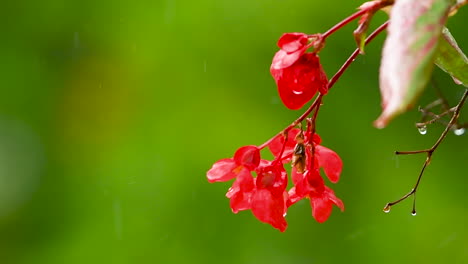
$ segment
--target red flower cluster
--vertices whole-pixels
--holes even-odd
[[[326,94],[328,81],[325,73],[321,65],[316,51],[312,53],[306,53],[307,49],[313,46],[316,42],[307,43],[311,40],[319,38],[315,35],[309,36],[303,33],[285,33],[279,40],[277,45],[281,48],[275,55],[273,59],[270,71],[277,84],[279,94],[283,103],[287,108],[295,110],[299,109],[305,104],[311,100],[318,91],[322,94]]]
[[[280,49],[274,56],[270,71],[277,84],[280,96],[285,106],[291,109],[298,109],[311,100],[319,91],[321,96],[317,97],[316,102],[293,124],[300,124],[315,109],[314,118],[308,119],[306,131],[291,126],[285,129],[287,134],[279,134],[259,147],[251,145],[239,148],[235,153],[233,158],[218,160],[207,173],[208,182],[220,182],[236,179],[226,195],[230,200],[230,207],[234,213],[250,209],[256,218],[282,231],[286,230],[287,224],[285,218],[287,209],[292,205],[300,200],[305,198],[309,199],[312,207],[312,215],[319,222],[326,222],[332,211],[332,206],[335,205],[344,210],[343,202],[335,196],[333,190],[326,186],[320,174],[321,167],[331,183],[336,183],[339,179],[342,168],[342,162],[339,156],[333,151],[320,145],[321,139],[315,132],[315,122],[321,101],[322,96],[328,92],[328,80],[320,64],[317,53],[323,45],[322,35],[308,35],[301,33],[289,33],[283,35],[278,42]],[[294,187],[287,190],[288,182],[288,176],[284,167],[284,163],[292,163],[291,177]],[[260,151],[267,146],[275,158],[271,161],[261,159]],[[310,48],[314,48],[314,52],[310,53],[305,52]]]
[[[342,168],[342,162],[338,155],[331,150],[320,145],[320,137],[316,134],[310,139],[310,131],[305,133],[298,129],[290,129],[287,137],[280,135],[276,136],[267,146],[275,157],[273,161],[264,160],[260,158],[260,149],[255,146],[244,146],[237,150],[233,158],[218,160],[207,173],[208,182],[215,182],[226,181],[236,178],[226,195],[230,200],[230,205],[233,212],[251,209],[253,213],[260,221],[270,224],[281,231],[285,230],[287,226],[285,218],[287,208],[298,201],[304,198],[310,199],[314,218],[319,222],[324,222],[330,216],[333,203],[344,211],[344,206],[341,200],[337,198],[332,190],[324,184],[319,169],[323,168],[330,181],[334,183],[338,181]],[[283,163],[292,162],[292,180],[294,187],[287,191],[288,178]]]

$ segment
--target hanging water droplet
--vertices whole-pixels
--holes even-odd
[[[391,207],[388,203],[383,209],[383,210],[385,213],[389,213],[391,209]]]
[[[286,211],[283,215],[283,217],[286,217],[287,215]]]
[[[454,129],[456,130],[453,131],[455,135],[460,136],[464,134],[465,132],[465,128],[461,127],[463,128]]]
[[[411,215],[412,213],[412,216],[416,216],[416,211],[412,211]]]
[[[427,132],[427,127],[425,126],[420,126],[422,127],[418,127],[418,130],[421,135],[425,135]]]

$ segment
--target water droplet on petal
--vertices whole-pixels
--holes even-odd
[[[303,91],[292,90],[292,92],[296,95],[302,95],[303,93]]]
[[[283,215],[283,217],[286,217],[287,216],[287,212],[286,211]]]
[[[391,207],[388,203],[383,209],[383,210],[385,213],[389,213],[391,209]]]
[[[465,132],[465,128],[460,128],[456,129],[453,131],[455,135],[460,136],[464,134]]]
[[[426,126],[422,126],[418,128],[418,130],[421,135],[425,135],[427,132],[427,127]]]

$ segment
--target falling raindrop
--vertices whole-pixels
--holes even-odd
[[[462,127],[462,128],[455,129],[453,132],[455,135],[460,136],[464,134],[465,132],[465,128]]]
[[[427,127],[425,126],[420,126],[422,127],[418,127],[418,130],[421,135],[425,135],[427,132]]]
[[[389,213],[391,209],[391,207],[388,203],[383,209],[383,210],[385,213]]]

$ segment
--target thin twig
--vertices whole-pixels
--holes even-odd
[[[456,107],[453,107],[444,112],[440,114],[435,114],[431,112],[429,112],[425,109],[420,109],[421,112],[427,116],[430,116],[434,119],[429,120],[424,122],[416,123],[416,127],[420,128],[433,123],[440,120],[443,117],[449,114],[449,113],[453,113],[456,109]]]
[[[452,128],[452,127],[457,121],[459,117],[460,112],[468,96],[468,89],[466,89],[462,97],[459,102],[455,108],[453,115],[450,121],[443,132],[435,143],[431,148],[425,150],[411,151],[397,151],[394,153],[398,155],[407,154],[411,154],[426,153],[427,156],[416,182],[415,186],[411,190],[411,191],[399,199],[393,202],[387,203],[384,208],[384,212],[389,212],[392,206],[406,199],[412,195],[415,200],[416,193],[424,172],[426,168],[429,164],[431,160],[432,156],[434,152],[446,137],[448,133]],[[415,215],[416,213],[416,205],[414,199],[413,203],[413,207],[412,214]]]

